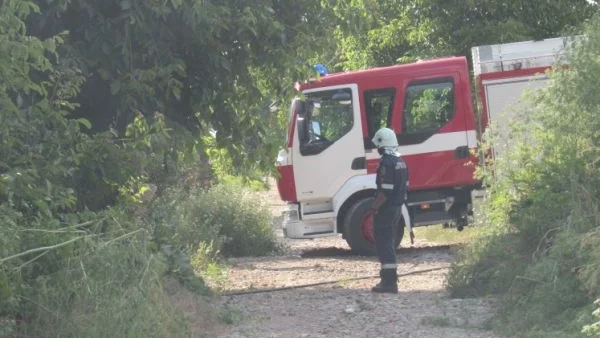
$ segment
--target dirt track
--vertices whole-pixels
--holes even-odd
[[[370,288],[378,281],[374,279],[347,280],[351,278],[377,276],[379,267],[375,257],[352,256],[344,240],[337,236],[313,240],[291,240],[281,238],[281,229],[275,216],[275,231],[288,249],[284,255],[273,257],[231,259],[232,268],[221,292],[228,293],[246,290],[259,290],[294,286],[329,281],[339,281],[331,284],[263,293],[228,296],[221,296],[219,302],[233,318],[233,323],[219,337],[279,337],[283,338],[310,337],[320,338],[353,337],[433,337],[455,338],[462,337],[492,338],[496,337],[492,332],[484,330],[486,321],[491,317],[491,301],[483,299],[450,299],[444,289],[445,276],[453,256],[453,250],[449,246],[430,243],[417,239],[414,246],[403,242],[398,253],[399,263],[398,274],[421,270],[441,268],[440,270],[400,278],[399,284],[400,292],[396,295],[371,293]],[[273,205],[274,216],[278,215],[279,205]]]

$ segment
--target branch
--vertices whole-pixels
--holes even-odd
[[[109,217],[103,217],[103,218],[96,220],[87,221],[79,224],[72,225],[65,227],[57,229],[58,230],[64,230],[73,228],[77,228],[93,224],[96,224],[101,222],[107,219]]]
[[[55,233],[65,233],[76,232],[85,233],[85,230],[76,230],[78,228],[101,222],[107,219],[107,217],[98,220],[90,221],[85,222],[56,229],[47,229],[27,228],[14,230],[10,228],[6,229],[2,229],[1,231],[7,231],[32,232]]]
[[[34,232],[53,233],[71,233],[75,232],[82,233],[86,233],[86,231],[82,230],[78,230],[74,229],[70,231],[68,230],[55,230],[39,229],[32,228],[28,229],[22,229],[18,231],[23,232]]]
[[[35,261],[43,256],[49,252],[50,251],[45,251],[43,252],[37,256],[26,262],[16,268],[15,267],[15,271],[17,271],[21,269],[27,265]]]
[[[0,259],[0,264],[12,259],[18,258],[23,256],[42,251],[44,251],[56,249],[67,245],[76,241],[91,236],[80,236],[59,244],[51,246],[46,247],[42,247],[28,250],[24,252],[14,255]]]
[[[548,230],[543,236],[540,240],[538,244],[536,249],[532,255],[532,259],[535,260],[538,253],[539,252],[540,252],[542,245],[549,235],[553,232],[558,230],[562,228],[562,226],[559,226]]]
[[[112,242],[117,241],[124,238],[128,237],[141,231],[145,231],[146,230],[142,228],[137,230],[123,235],[108,241],[104,243],[100,246],[102,248],[106,246]]]
[[[546,284],[546,282],[531,278],[523,276],[517,276],[514,278],[524,280],[541,284]]]

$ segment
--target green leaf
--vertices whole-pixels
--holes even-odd
[[[122,0],[120,4],[121,9],[125,11],[128,10],[132,8],[132,4],[130,0]]]
[[[83,118],[79,118],[78,120],[77,118],[77,122],[86,128],[86,129],[91,130],[92,126],[91,122],[87,119]]]
[[[171,4],[174,8],[178,8],[182,6],[183,4],[183,0],[171,0]]]
[[[113,81],[110,85],[110,91],[112,95],[116,95],[120,92],[121,86],[121,82],[117,80],[118,81]]]

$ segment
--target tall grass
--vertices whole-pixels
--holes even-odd
[[[164,194],[155,204],[150,216],[153,223],[157,224],[162,231],[161,236],[165,237],[165,241],[172,244],[190,255],[195,255],[199,247],[210,244],[210,249],[225,257],[236,256],[259,256],[266,255],[276,252],[278,248],[277,242],[273,231],[271,215],[265,201],[253,190],[236,183],[223,183],[210,188],[196,187],[188,187],[186,192],[180,188],[174,188]]]
[[[163,289],[162,281],[169,268],[164,255],[156,251],[150,228],[131,219],[126,212],[113,209],[97,214],[93,222],[85,222],[73,232],[76,240],[62,247],[47,248],[29,256],[33,258],[15,265],[14,259],[6,260],[1,266],[9,282],[8,295],[14,300],[13,309],[4,306],[3,311],[10,311],[17,315],[11,316],[6,312],[0,325],[0,333],[4,330],[3,337],[154,337],[188,337],[188,330],[179,313],[172,306]],[[38,275],[34,280],[22,279],[18,276],[29,276]],[[8,231],[25,232],[21,229],[2,228]],[[59,237],[52,236],[53,242]]]
[[[147,210],[147,214],[135,216],[139,211],[128,208],[114,208],[88,214],[85,220],[82,214],[74,214],[70,222],[78,221],[81,226],[60,230],[57,226],[15,225],[19,221],[18,214],[3,214],[0,218],[14,222],[13,227],[6,223],[0,230],[0,240],[3,244],[1,260],[9,258],[17,249],[9,245],[16,235],[25,240],[28,233],[45,233],[48,243],[65,243],[75,239],[67,245],[43,249],[28,255],[33,260],[9,260],[0,264],[0,290],[1,294],[0,331],[3,337],[190,337],[190,331],[182,313],[175,309],[167,294],[163,282],[168,275],[175,276],[183,285],[199,294],[211,294],[198,274],[218,279],[220,271],[217,263],[227,256],[264,255],[271,254],[278,249],[271,225],[270,213],[266,205],[254,192],[236,184],[221,184],[208,189],[200,187],[170,188],[154,201],[137,207]],[[34,275],[39,276],[34,280],[23,280],[19,277]]]

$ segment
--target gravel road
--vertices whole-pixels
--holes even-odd
[[[377,282],[376,278],[353,280],[349,279],[378,275],[379,267],[375,257],[352,256],[343,238],[337,236],[311,240],[290,240],[282,237],[278,216],[282,206],[276,203],[272,205],[276,233],[287,249],[283,255],[270,257],[230,259],[231,268],[222,290],[223,294],[249,290],[258,290],[289,287],[331,281],[338,282],[304,288],[295,288],[263,293],[219,296],[219,304],[225,308],[233,322],[218,337],[244,338],[259,337],[286,338],[389,337],[456,338],[460,337],[493,338],[498,337],[484,328],[492,313],[492,299],[450,299],[444,289],[444,284],[447,270],[453,258],[453,247],[417,240],[414,245],[403,241],[398,252],[399,274],[429,269],[440,269],[432,272],[400,277],[398,294],[372,294],[369,289]]]

